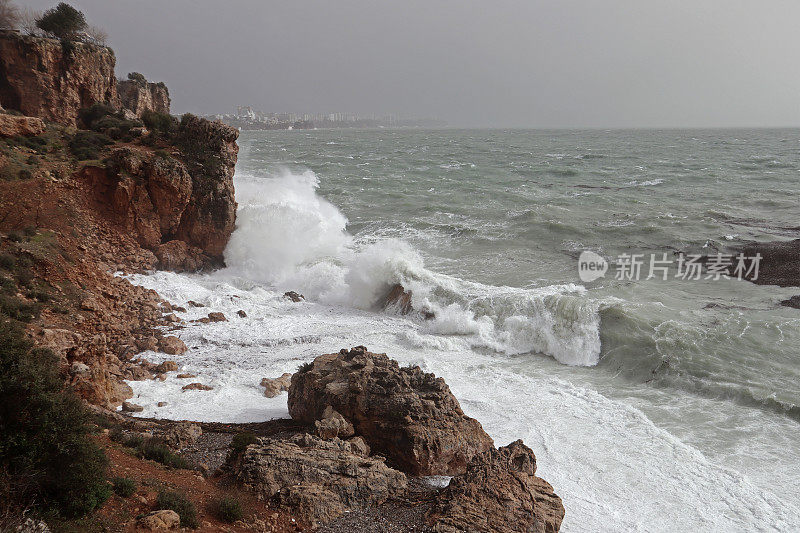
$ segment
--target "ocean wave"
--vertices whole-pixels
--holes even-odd
[[[434,320],[423,321],[420,335],[458,337],[457,341],[471,348],[481,348],[507,354],[540,353],[548,355],[566,365],[589,366],[597,364],[600,355],[599,312],[601,305],[588,299],[584,288],[576,285],[559,285],[535,289],[488,286],[437,273],[425,268],[421,255],[406,241],[396,238],[376,238],[356,239],[347,232],[347,218],[332,204],[317,194],[319,179],[310,169],[302,172],[280,169],[266,176],[236,175],[237,198],[239,203],[236,229],[225,252],[226,268],[220,275],[246,278],[283,290],[297,290],[313,301],[375,311],[380,310],[379,302],[393,284],[399,284],[411,291],[413,308],[433,313]]]

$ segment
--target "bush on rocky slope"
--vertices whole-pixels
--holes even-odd
[[[63,380],[58,371],[58,358],[50,350],[35,348],[17,324],[4,317],[0,321],[0,468],[8,473],[8,483],[16,487],[14,494],[22,506],[33,500],[47,508],[66,516],[81,516],[99,507],[111,494],[106,478],[107,459],[103,452],[89,437],[86,412],[77,397],[65,389]]]

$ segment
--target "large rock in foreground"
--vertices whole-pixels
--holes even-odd
[[[389,359],[385,354],[369,353],[365,347],[356,347],[349,351],[318,356],[312,364],[293,375],[289,392],[288,407],[292,418],[311,424],[325,418],[326,408],[331,407],[353,425],[356,435],[362,436],[373,450],[386,456],[392,464],[410,475],[454,475],[463,473],[472,457],[493,447],[493,442],[478,421],[465,415],[443,379],[422,371],[419,367],[400,368],[397,362]]]
[[[452,479],[449,485],[437,498],[436,503],[429,516],[429,521],[437,533],[479,532],[494,533],[556,533],[559,529],[565,513],[561,500],[553,491],[552,485],[535,476],[536,460],[533,451],[518,440],[505,447],[494,449],[474,457],[465,474]]]
[[[368,449],[360,438],[344,441],[337,439],[326,441],[306,434],[298,435],[287,441],[265,438],[245,450],[237,468],[237,478],[246,487],[254,491],[261,497],[296,513],[298,517],[314,524],[325,523],[347,511],[382,503],[391,497],[399,496],[407,489],[406,475],[386,466],[382,460],[368,457]]]

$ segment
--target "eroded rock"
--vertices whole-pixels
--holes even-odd
[[[264,396],[270,398],[277,397],[282,391],[288,391],[291,381],[292,373],[285,373],[277,378],[262,378],[260,385],[265,387]]]
[[[362,436],[372,449],[383,454],[398,468],[412,475],[453,475],[463,473],[472,457],[493,447],[493,442],[477,421],[465,415],[443,379],[422,371],[419,367],[402,368],[384,354],[369,353],[363,346],[317,357],[311,365],[293,374],[289,391],[288,407],[292,418],[311,424],[324,418],[326,409],[330,407],[339,413],[353,425],[356,435]]]
[[[427,518],[436,533],[482,532],[493,533],[555,533],[559,530],[565,511],[560,498],[555,494],[551,485],[536,476],[536,459],[533,451],[518,440],[504,447],[493,449],[475,456],[470,463],[465,474],[452,479],[449,485],[438,496],[435,504]]]
[[[402,494],[407,486],[406,475],[389,467],[380,460],[364,456],[363,442],[352,443],[338,439],[327,441],[306,434],[299,435],[288,441],[273,439],[260,439],[259,443],[248,447],[243,454],[237,469],[237,477],[240,482],[263,497],[291,511],[303,519],[315,524],[324,523],[347,511],[385,502],[388,498]]]

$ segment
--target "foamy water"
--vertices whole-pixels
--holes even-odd
[[[536,451],[540,474],[553,484],[567,508],[564,531],[791,531],[800,527],[798,425],[791,415],[799,324],[796,318],[767,304],[782,294],[751,285],[602,284],[586,288],[578,281],[571,253],[583,248],[593,233],[616,236],[605,247],[635,244],[640,234],[657,241],[672,238],[642,227],[640,215],[597,210],[591,224],[572,189],[557,196],[547,180],[585,181],[590,194],[625,194],[646,203],[652,190],[670,189],[669,175],[639,170],[640,176],[619,176],[619,183],[598,183],[571,168],[578,163],[600,171],[612,163],[592,151],[580,157],[542,145],[540,155],[529,155],[517,145],[462,138],[451,132],[408,134],[414,143],[377,146],[374,133],[310,133],[305,135],[255,134],[245,138],[236,178],[238,225],[226,251],[227,269],[203,276],[166,273],[131,277],[178,305],[194,300],[208,305],[180,315],[187,320],[222,310],[229,322],[189,325],[177,333],[191,349],[183,356],[168,356],[214,390],[181,392],[182,380],[131,382],[144,416],[216,421],[255,421],[288,416],[285,394],[266,400],[258,381],[289,372],[318,355],[361,344],[444,377],[468,414],[479,419],[500,446],[520,437]],[[486,158],[513,163],[538,158],[561,165],[545,179],[500,184],[486,176],[499,171],[485,165]],[[434,320],[382,311],[376,303],[394,282],[412,290],[414,308],[435,313]],[[473,174],[483,173],[481,181],[470,182],[474,197],[462,196],[466,209],[448,209],[438,204]],[[671,204],[651,216],[681,226],[692,215]],[[734,308],[701,308],[711,298],[747,304]],[[447,146],[442,155],[418,152],[419,142]],[[314,152],[327,136],[343,135],[320,156]],[[287,289],[303,293],[307,300],[296,304],[281,296]],[[765,372],[776,380],[774,396],[766,394]],[[546,252],[553,234],[565,242]],[[143,354],[154,362],[167,358],[162,354]],[[549,206],[547,221],[537,201]],[[518,246],[527,242],[536,253]]]

